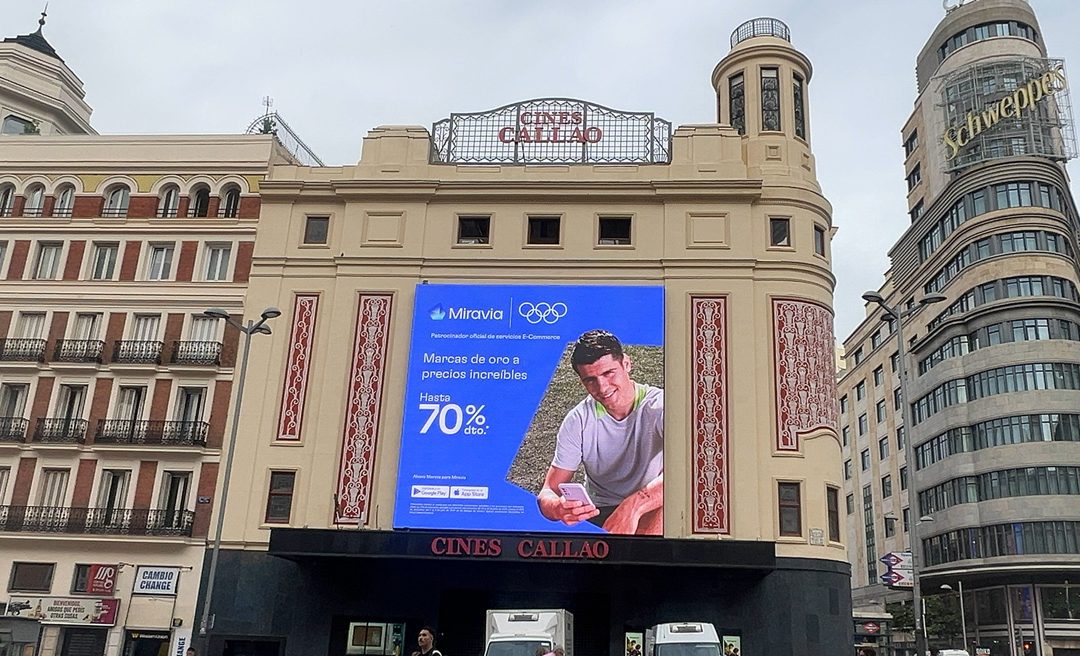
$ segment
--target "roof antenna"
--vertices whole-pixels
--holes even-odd
[[[48,3],[46,1],[43,11],[40,13],[41,17],[38,22],[39,26],[37,33],[40,34],[46,22]]]

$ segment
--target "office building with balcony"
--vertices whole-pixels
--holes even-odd
[[[242,315],[259,210],[259,184],[272,163],[293,161],[272,135],[111,137],[93,134],[79,79],[57,55],[40,30],[0,43],[0,342],[0,582],[0,632],[18,645],[40,643],[40,655],[158,653],[178,632],[191,631],[233,384],[238,333],[201,313],[211,306]]]
[[[977,0],[949,9],[917,57],[918,97],[901,135],[911,224],[890,252],[891,267],[879,292],[891,307],[914,311],[903,319],[910,399],[901,396],[895,320],[885,321],[877,304],[868,304],[866,318],[844,342],[847,361],[839,382],[849,551],[856,608],[911,598],[910,592],[883,587],[881,556],[909,549],[911,530],[917,530],[923,595],[958,608],[962,589],[967,651],[983,646],[994,656],[1056,656],[1080,654],[1080,392],[1080,304],[1077,253],[1077,211],[1064,164],[1077,153],[1063,61],[1050,57],[1032,5],[1021,0]],[[919,508],[907,507],[907,486],[915,487]],[[913,426],[903,426],[903,403],[910,404]],[[946,300],[920,307],[920,301],[935,293]],[[915,463],[905,461],[906,440],[912,441]],[[950,641],[956,647],[966,639],[955,634]]]

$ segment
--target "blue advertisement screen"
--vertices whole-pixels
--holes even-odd
[[[396,528],[635,534],[662,535],[663,507],[663,371],[664,306],[663,287],[447,285],[417,285],[394,521]]]

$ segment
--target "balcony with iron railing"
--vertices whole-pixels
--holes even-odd
[[[163,343],[158,341],[121,340],[116,342],[112,356],[112,362],[117,363],[140,364],[160,364]]]
[[[208,422],[196,421],[172,421],[116,419],[103,419],[98,422],[94,440],[96,444],[125,445],[197,446],[205,446],[209,427]]]
[[[88,424],[87,420],[81,419],[58,418],[46,417],[37,420],[33,437],[33,441],[39,443],[64,444],[80,444],[84,443]]]
[[[100,363],[105,342],[98,340],[71,340],[65,339],[57,341],[54,353],[54,361],[61,362],[84,363]]]
[[[737,27],[731,34],[730,43],[732,48],[744,41],[751,38],[765,36],[778,38],[790,42],[790,32],[788,26],[781,21],[773,18],[764,17],[749,20]]]
[[[20,443],[24,442],[29,422],[26,418],[5,416],[0,418],[0,443]]]
[[[5,338],[0,340],[0,361],[13,362],[43,362],[47,343],[46,339],[28,338]]]
[[[189,510],[84,508],[39,506],[0,506],[0,532],[38,533],[191,537],[195,513]]]
[[[222,346],[221,342],[201,341],[174,341],[170,360],[173,364],[196,365],[208,365],[215,366],[220,364]]]

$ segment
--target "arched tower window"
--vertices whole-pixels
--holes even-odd
[[[39,184],[35,184],[30,187],[26,194],[26,201],[23,211],[23,216],[28,217],[39,217],[43,215],[45,194],[43,185]]]
[[[110,187],[107,191],[105,205],[102,213],[103,217],[126,217],[127,215],[130,198],[130,189],[125,185],[120,184]]]
[[[56,195],[56,201],[53,208],[52,217],[71,217],[73,209],[75,190],[73,186],[69,184],[59,188]]]
[[[167,185],[163,190],[160,196],[157,217],[176,217],[178,212],[180,192],[178,186],[174,185]]]
[[[234,218],[238,216],[241,192],[238,186],[230,185],[223,190],[222,204],[219,213],[220,217],[230,218]]]
[[[196,188],[192,191],[191,204],[189,211],[189,216],[194,217],[207,217],[209,209],[210,189],[205,186],[201,186]]]

